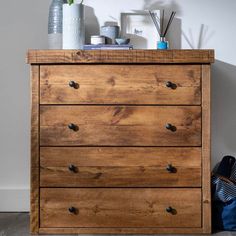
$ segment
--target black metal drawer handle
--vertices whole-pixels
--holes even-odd
[[[176,209],[175,209],[170,206],[166,208],[166,212],[173,215],[176,215],[177,213]]]
[[[71,164],[68,166],[68,170],[71,172],[76,173],[77,171],[77,167],[75,165]]]
[[[68,126],[68,128],[74,131],[78,131],[79,129],[80,128],[76,125],[72,123],[71,122]]]
[[[79,84],[74,81],[70,81],[69,84],[69,86],[75,89],[78,89],[79,88]]]
[[[174,83],[170,81],[169,81],[167,82],[166,83],[166,87],[172,89],[176,89],[177,87],[178,86]]]
[[[170,173],[176,173],[177,171],[177,170],[173,165],[169,164],[168,165],[166,168],[166,170]]]
[[[165,127],[166,127],[166,129],[171,131],[174,132],[178,129],[173,125],[169,123],[167,123]]]
[[[72,206],[68,208],[68,210],[71,214],[75,214],[79,211],[74,207]]]

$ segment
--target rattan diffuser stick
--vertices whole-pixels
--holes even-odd
[[[163,35],[161,35],[161,37],[165,37],[170,27],[170,26],[172,23],[175,16],[176,12],[172,12],[170,17],[166,28]]]
[[[150,10],[149,13],[151,17],[156,28],[159,35],[161,34],[160,29],[158,22],[157,15],[156,14],[151,12]]]
[[[162,10],[162,15],[161,13],[160,20],[157,16],[157,14],[150,11],[149,12],[149,13],[156,28],[161,38],[167,37],[166,36],[171,25],[176,14],[175,10],[174,12],[173,10],[170,16],[166,27],[164,27],[165,15],[165,10]]]

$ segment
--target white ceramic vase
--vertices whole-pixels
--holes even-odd
[[[68,4],[64,4],[63,7],[63,49],[83,49],[83,47],[85,40],[85,32],[84,13],[84,5],[82,4],[74,4],[70,5]]]

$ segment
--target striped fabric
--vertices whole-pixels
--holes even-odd
[[[223,202],[227,202],[231,200],[236,198],[236,185],[232,183],[228,183],[213,175],[212,178],[212,183],[214,190],[213,200],[219,200]],[[232,169],[231,175],[230,178],[231,180],[236,181],[236,163],[235,163]],[[219,166],[219,162],[214,169],[213,172],[213,173],[216,171]]]

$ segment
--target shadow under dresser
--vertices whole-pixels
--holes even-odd
[[[31,65],[32,112],[31,145],[31,205],[30,224],[32,234],[155,234],[161,233],[176,234],[211,233],[210,154],[210,67],[214,60],[214,50],[169,50],[165,51],[147,50],[113,51],[53,50],[30,50],[26,58]]]

